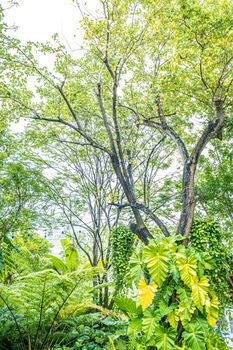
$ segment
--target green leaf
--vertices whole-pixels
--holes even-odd
[[[187,345],[193,350],[206,350],[205,341],[205,335],[200,326],[192,323],[188,325],[185,330],[182,334],[183,340],[184,338],[185,345]]]
[[[129,274],[135,282],[137,285],[140,279],[143,274],[143,266],[141,253],[138,253],[134,252],[131,257],[130,260],[130,269]]]
[[[135,319],[131,321],[130,321],[127,332],[129,332],[127,333],[133,337],[136,337],[137,333],[141,332],[142,330],[142,318],[137,318]]]
[[[193,304],[191,296],[191,292],[189,289],[185,288],[178,288],[177,291],[180,301],[179,306],[176,310],[175,312],[177,316],[179,316],[181,321],[183,325],[190,321],[194,312],[196,308]]]
[[[164,300],[160,300],[162,301],[159,301],[159,309],[162,316],[162,317],[167,315],[177,307],[177,304],[176,303],[172,303],[172,304],[168,306],[166,302]]]
[[[117,297],[115,300],[115,305],[122,311],[130,318],[132,318],[138,315],[141,315],[142,313],[142,309],[141,307],[136,305],[136,301],[126,297]]]
[[[207,320],[210,326],[213,328],[215,327],[217,319],[218,319],[219,311],[219,301],[217,296],[215,292],[213,291],[211,291],[211,299],[206,302],[205,309],[206,307],[207,315]]]
[[[168,276],[169,268],[169,253],[168,248],[161,244],[159,245],[153,242],[149,246],[144,249],[144,255],[146,264],[153,279],[158,285],[160,287],[167,277]]]
[[[206,276],[202,276],[200,280],[199,280],[197,276],[194,276],[192,280],[192,286],[191,284],[192,290],[192,298],[193,302],[201,312],[203,310],[203,306],[205,305],[208,295],[208,291],[209,285],[208,279]]]
[[[174,350],[176,347],[175,342],[176,336],[177,338],[177,333],[174,329],[168,328],[163,327],[165,326],[157,326],[155,329],[155,344],[158,350]]]
[[[45,257],[49,258],[51,261],[55,269],[59,272],[65,273],[69,270],[68,269],[65,263],[59,258],[51,254],[46,254]]]
[[[154,312],[156,311],[149,309],[147,309],[144,313],[142,321],[142,329],[146,336],[146,340],[149,341],[153,335],[156,327],[161,318],[161,315],[159,311]]]
[[[191,287],[191,282],[193,277],[197,275],[196,271],[197,267],[197,265],[195,257],[191,256],[189,257],[180,257],[177,259],[177,263],[180,273],[181,278],[186,285],[190,287]]]

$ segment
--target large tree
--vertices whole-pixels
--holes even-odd
[[[10,37],[5,26],[1,26],[1,61],[0,71],[2,83],[1,94],[4,114],[13,117],[22,117],[36,120],[39,131],[51,136],[49,125],[53,127],[53,131],[62,138],[63,126],[66,130],[64,142],[70,142],[85,146],[96,148],[108,156],[126,198],[124,205],[131,207],[136,223],[130,226],[144,243],[148,244],[148,238],[152,237],[146,218],[155,223],[166,236],[170,235],[171,230],[159,212],[149,206],[146,200],[143,201],[137,183],[139,168],[143,166],[146,174],[153,153],[157,146],[164,142],[177,150],[177,161],[170,164],[182,164],[182,183],[180,195],[181,206],[176,232],[187,238],[193,220],[196,202],[195,185],[196,171],[200,156],[207,145],[212,139],[221,136],[225,121],[231,110],[232,98],[232,80],[231,72],[233,59],[232,44],[233,31],[231,26],[233,10],[232,2],[228,0],[218,2],[209,0],[205,2],[180,0],[171,2],[157,1],[119,1],[108,0],[100,2],[100,8],[94,16],[82,8],[82,32],[84,32],[83,53],[81,58],[75,59],[69,55],[63,46],[58,43],[54,46],[33,44],[23,46],[15,39]],[[34,55],[36,49],[45,54],[54,54],[56,59],[53,72],[49,72],[47,68],[40,68]],[[144,185],[144,199],[148,196]],[[122,204],[113,202],[109,204],[122,206]],[[29,87],[33,80],[33,88]]]

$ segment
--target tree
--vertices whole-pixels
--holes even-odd
[[[74,244],[79,250],[81,255],[90,266],[95,267],[100,266],[104,268],[106,272],[105,274],[97,274],[93,279],[93,287],[108,282],[108,271],[110,267],[110,233],[113,227],[117,225],[119,218],[120,212],[119,208],[112,207],[108,205],[110,196],[120,198],[119,186],[112,177],[112,173],[107,157],[99,152],[84,147],[80,150],[76,145],[65,144],[61,143],[49,152],[49,159],[47,154],[41,155],[39,162],[43,164],[48,174],[52,171],[56,174],[44,180],[44,186],[46,194],[46,199],[54,212],[54,218],[64,233],[71,237]],[[102,289],[98,288],[97,292],[99,303],[108,306],[109,303],[108,284]],[[67,173],[69,180],[67,182]]]
[[[34,45],[30,43],[24,47],[16,40],[9,37],[3,27],[1,37],[2,48],[10,48],[7,54],[3,52],[1,68],[2,74],[10,71],[10,77],[3,79],[2,98],[4,111],[14,108],[12,115],[35,119],[43,130],[45,122],[55,125],[53,131],[60,134],[59,125],[70,129],[68,141],[98,149],[109,157],[116,176],[124,192],[127,202],[134,215],[136,222],[131,228],[145,244],[152,236],[145,222],[145,215],[158,226],[165,236],[170,235],[170,231],[161,218],[149,207],[138,200],[139,196],[135,186],[138,164],[137,154],[144,144],[145,134],[150,130],[154,131],[151,143],[155,144],[166,135],[173,141],[180,155],[179,161],[183,166],[181,201],[181,211],[176,232],[187,238],[193,219],[196,202],[195,189],[196,170],[201,154],[211,139],[220,136],[225,120],[231,108],[232,79],[230,75],[233,55],[230,43],[233,35],[230,25],[232,18],[233,7],[231,1],[225,0],[217,3],[209,0],[201,4],[197,1],[188,2],[184,0],[171,3],[160,2],[103,1],[101,13],[94,19],[84,11],[82,24],[85,35],[85,52],[80,59],[75,60],[65,51],[63,46]],[[54,72],[50,74],[46,68],[40,68],[33,54],[34,48],[57,55]],[[33,93],[27,86],[27,79],[13,84],[19,77],[33,76],[37,83],[37,100],[33,99]]]
[[[31,161],[25,158],[20,150],[21,144],[18,138],[6,131],[2,131],[0,138],[2,146],[0,150],[0,172],[1,176],[0,183],[0,229],[1,239],[4,236],[14,236],[17,231],[25,231],[32,226],[38,224],[38,219],[42,213],[42,204],[43,190],[41,185],[42,175],[42,170]]]

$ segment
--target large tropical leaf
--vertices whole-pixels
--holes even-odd
[[[196,308],[192,301],[191,295],[191,291],[187,288],[178,288],[177,290],[177,294],[179,297],[180,301],[179,306],[176,310],[175,312],[182,322],[184,324],[190,321],[194,312]]]
[[[192,303],[188,304],[183,301],[181,301],[178,308],[175,312],[175,314],[179,317],[182,322],[182,324],[185,324],[190,321],[194,312],[196,308],[195,307]]]
[[[206,307],[207,315],[207,320],[210,326],[213,328],[215,327],[219,312],[219,301],[217,296],[215,292],[213,291],[211,291],[211,299],[207,299],[205,309]]]
[[[155,245],[157,244],[153,243],[144,249],[144,255],[146,264],[153,279],[158,285],[160,287],[167,277],[168,276],[169,268],[169,251],[167,247],[161,244],[159,245]]]
[[[155,344],[158,350],[172,350],[176,349],[175,341],[177,334],[177,332],[173,329],[164,327],[159,325],[155,329]]]
[[[177,307],[177,304],[175,303],[173,303],[169,305],[168,304],[165,300],[162,299],[159,303],[159,309],[162,316],[162,317],[167,315]]]
[[[202,329],[199,325],[197,325],[194,323],[190,323],[186,328],[186,329],[182,334],[183,340],[184,338],[185,345],[187,345],[193,350],[206,350],[205,339],[205,335]]]
[[[139,283],[138,288],[138,298],[139,302],[142,307],[143,310],[149,306],[152,302],[155,294],[158,289],[158,287],[156,283],[154,282],[151,283],[153,284],[147,285],[146,281],[142,278]]]
[[[168,321],[172,328],[177,329],[179,320],[179,318],[175,312],[176,311],[171,311],[173,312],[170,312],[167,316]]]
[[[74,245],[69,241],[70,240],[65,238],[60,240],[65,253],[65,258],[66,264],[70,271],[74,271],[78,269],[79,263],[79,259],[78,252]]]
[[[135,336],[137,333],[142,331],[142,319],[143,318],[140,317],[136,318],[131,321],[130,321],[127,331],[129,335],[131,335]]]
[[[202,276],[200,280],[199,280],[197,276],[194,276],[192,280],[192,286],[191,284],[192,290],[192,299],[195,306],[201,311],[202,311],[208,297],[208,293],[209,283],[208,279],[206,276]]]
[[[140,253],[134,252],[131,257],[130,260],[130,266],[129,277],[131,277],[136,284],[138,284],[140,280],[143,273],[143,268],[142,255],[140,251]]]
[[[129,317],[130,319],[141,314],[142,313],[142,309],[136,305],[136,301],[126,297],[117,297],[115,300],[115,305]]]
[[[161,315],[159,311],[154,312],[156,311],[149,309],[147,309],[144,314],[142,321],[142,329],[146,336],[146,340],[149,341],[152,337],[155,331],[157,325],[161,318]]]
[[[196,258],[191,256],[187,257],[180,257],[177,259],[177,263],[180,273],[181,278],[186,285],[190,287],[191,287],[191,282],[193,277],[197,275],[196,271],[197,267],[197,265]]]
[[[194,327],[199,329],[200,330],[206,335],[208,331],[209,327],[208,328],[208,323],[205,317],[201,316],[203,317],[199,316],[195,315],[194,317],[193,315],[191,322],[185,326],[185,329],[189,329],[191,323],[192,326],[192,323]]]
[[[67,265],[59,258],[51,254],[46,254],[45,257],[49,258],[51,261],[55,270],[56,270],[60,273],[61,273],[65,274],[68,270]]]

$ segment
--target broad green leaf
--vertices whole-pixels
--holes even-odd
[[[178,288],[177,291],[180,301],[179,306],[176,310],[175,312],[178,317],[179,317],[183,324],[183,325],[190,321],[194,312],[196,308],[193,303],[192,300],[191,295],[191,291],[187,288]]]
[[[52,263],[54,268],[59,272],[66,273],[68,270],[68,268],[66,264],[59,258],[51,254],[47,254],[44,256],[50,259]]]
[[[142,329],[146,336],[147,341],[149,341],[153,335],[156,327],[161,318],[161,315],[159,311],[154,312],[154,310],[148,309],[146,310],[145,310],[142,321]]]
[[[191,287],[191,282],[193,277],[197,275],[196,271],[197,267],[197,265],[196,258],[191,256],[189,257],[187,257],[187,259],[181,257],[177,259],[177,263],[180,273],[181,278],[186,285],[190,287]]]
[[[203,306],[205,305],[208,295],[209,282],[207,277],[206,276],[202,276],[200,280],[199,280],[197,276],[194,276],[192,280],[192,299],[195,306],[201,311],[203,310]]]
[[[130,260],[130,269],[129,274],[130,276],[136,284],[139,282],[143,273],[143,266],[141,253],[134,252],[131,257]]]
[[[129,324],[127,331],[128,334],[134,337],[136,337],[137,333],[141,332],[142,330],[142,318],[135,318],[137,319],[133,319]]]
[[[157,326],[155,329],[155,344],[158,350],[173,350],[176,348],[175,341],[177,334],[177,333],[174,329],[168,328],[166,328],[162,326]]]
[[[208,331],[208,323],[205,317],[197,316],[196,315],[192,317],[192,319],[189,324],[186,325],[185,328],[189,329],[191,323],[195,328],[196,328],[200,329],[205,335]]]
[[[173,303],[169,305],[167,303],[165,300],[161,300],[160,302],[159,300],[159,309],[162,316],[162,317],[167,315],[177,307],[177,304],[175,303]]]
[[[183,324],[185,324],[190,321],[195,310],[196,309],[192,302],[188,303],[186,303],[183,301],[181,301],[179,305],[178,309],[176,309],[175,314],[179,317]]]
[[[170,312],[167,316],[168,321],[172,328],[177,329],[179,318],[175,312],[176,311],[171,311],[173,312]]]
[[[195,324],[190,323],[192,324],[189,324],[185,331],[182,334],[183,340],[184,338],[185,345],[187,345],[193,350],[206,350],[205,341],[205,335],[200,327],[195,325]]]
[[[139,302],[142,307],[143,310],[149,306],[152,302],[155,294],[158,289],[158,287],[156,283],[154,282],[153,281],[151,285],[147,285],[146,281],[142,278],[139,283],[138,288],[138,298]]]
[[[215,327],[217,319],[218,319],[219,309],[219,301],[217,296],[215,292],[213,291],[211,291],[211,298],[209,301],[208,298],[205,306],[207,313],[207,320],[210,326],[213,328]]]
[[[146,264],[153,279],[158,285],[160,287],[167,277],[168,276],[169,268],[169,253],[168,248],[162,245],[157,245],[152,243],[152,244],[145,248],[144,251],[144,255]]]
[[[115,305],[122,311],[130,318],[136,317],[134,316],[136,315],[140,315],[142,311],[141,312],[141,307],[139,307],[136,305],[136,301],[126,297],[117,297],[115,300]]]

